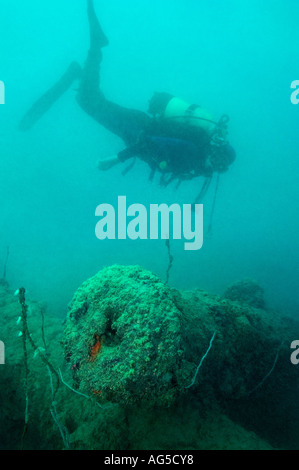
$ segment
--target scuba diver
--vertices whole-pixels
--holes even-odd
[[[102,60],[102,49],[108,45],[108,40],[101,28],[94,9],[93,0],[87,0],[87,6],[90,34],[90,47],[85,64],[83,68],[76,62],[72,63],[59,81],[36,102],[20,122],[20,129],[26,130],[32,127],[63,93],[67,91],[75,80],[79,80],[79,86],[77,100],[82,109],[104,127],[121,138],[127,147],[112,157],[100,160],[97,167],[102,171],[107,170],[120,163],[132,159],[133,163],[129,165],[123,173],[127,172],[132,166],[137,156],[149,165],[151,170],[150,179],[158,172],[161,176],[160,183],[166,186],[176,179],[179,185],[182,181],[201,176],[205,177],[201,190],[194,203],[201,200],[209,187],[214,173],[218,174],[217,189],[218,185],[219,174],[226,171],[235,158],[235,152],[227,140],[227,130],[228,118],[225,114],[217,123],[209,113],[198,105],[192,105],[167,93],[155,93],[149,103],[148,113],[124,107],[107,100],[100,89],[100,67]]]

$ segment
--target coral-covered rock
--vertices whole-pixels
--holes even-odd
[[[220,449],[299,448],[297,425],[299,416],[298,387],[299,369],[290,362],[290,343],[299,337],[299,325],[295,320],[268,310],[261,309],[199,290],[185,291],[171,289],[151,273],[139,267],[114,266],[104,269],[77,290],[71,303],[63,333],[60,317],[49,317],[40,304],[27,299],[29,333],[37,346],[44,349],[43,332],[48,356],[55,370],[60,372],[61,383],[55,398],[55,413],[53,417],[53,388],[55,376],[49,376],[49,369],[27,340],[29,424],[24,444],[26,449],[170,449]],[[20,334],[20,303],[5,284],[0,284],[0,338],[5,344],[5,365],[1,366],[0,393],[2,408],[0,415],[0,449],[20,449],[25,418],[24,357],[23,338]],[[64,364],[64,352],[69,362]]]
[[[225,298],[234,301],[238,301],[241,303],[245,303],[254,307],[259,308],[265,308],[264,295],[264,290],[256,281],[249,279],[244,279],[233,284],[227,288],[223,296]]]
[[[145,402],[167,406],[171,405],[182,388],[181,377],[183,354],[181,332],[181,313],[175,306],[170,288],[150,272],[138,267],[113,266],[103,270],[95,276],[84,283],[76,292],[69,309],[64,338],[64,345],[67,360],[71,362],[75,382],[81,391],[95,395],[101,400],[107,400],[124,405]]]

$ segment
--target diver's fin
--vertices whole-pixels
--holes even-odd
[[[31,129],[36,123],[52,106],[71,86],[75,80],[80,79],[82,71],[80,65],[76,62],[72,62],[64,74],[55,85],[50,88],[43,96],[36,101],[30,109],[25,115],[22,119],[19,125],[19,130],[25,131]]]
[[[108,39],[104,33],[97,18],[94,7],[93,2],[93,0],[87,0],[87,8],[89,24],[90,32],[90,45],[91,49],[96,48],[96,49],[104,47],[108,45],[109,43]]]

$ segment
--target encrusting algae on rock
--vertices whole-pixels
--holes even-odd
[[[64,337],[64,345],[67,360],[71,363],[75,382],[83,392],[101,391],[101,398],[126,406],[141,402],[146,402],[152,405],[169,406],[173,404],[184,385],[182,369],[183,347],[181,332],[181,313],[175,305],[170,288],[150,272],[138,267],[128,267],[114,266],[105,269],[82,285],[77,291],[70,305]]]
[[[249,279],[244,279],[233,284],[227,288],[223,296],[225,298],[247,304],[257,308],[265,308],[264,295],[264,290],[256,281]]]

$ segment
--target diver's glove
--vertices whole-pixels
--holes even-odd
[[[99,160],[97,166],[100,171],[104,171],[108,170],[114,166],[120,163],[120,161],[117,154],[113,156],[102,160]]]

